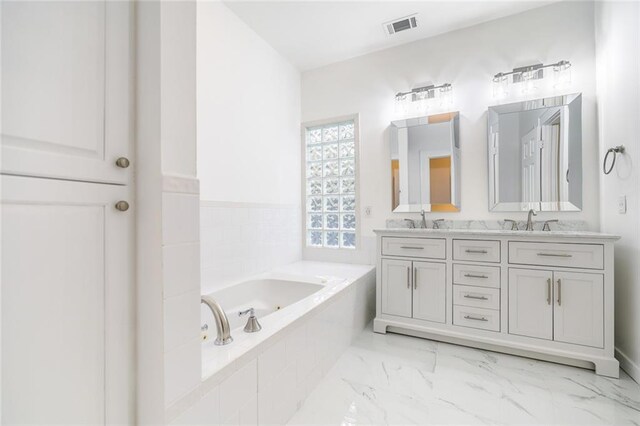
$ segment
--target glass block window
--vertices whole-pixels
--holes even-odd
[[[355,156],[355,131],[354,120],[307,128],[305,133],[306,197],[306,245],[312,247],[341,248],[354,249],[356,245],[356,188],[357,164]]]

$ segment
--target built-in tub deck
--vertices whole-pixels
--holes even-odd
[[[214,344],[216,329],[212,315],[208,311],[205,316],[208,327],[208,337],[202,346],[202,380],[206,381],[231,366],[235,361],[253,358],[265,347],[269,345],[270,340],[321,308],[329,301],[360,280],[375,273],[375,267],[370,265],[357,265],[317,262],[300,261],[236,283],[210,294],[222,307],[226,311],[234,341],[229,345],[219,346]],[[245,333],[243,329],[247,317],[239,317],[238,312],[253,307],[257,317],[262,327],[261,331],[254,333]]]

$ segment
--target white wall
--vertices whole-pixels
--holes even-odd
[[[446,217],[450,219],[502,219],[506,214],[488,212],[487,158],[486,151],[486,108],[496,103],[491,97],[491,78],[495,73],[539,61],[545,63],[566,59],[573,64],[571,92],[583,92],[583,154],[585,203],[582,213],[540,214],[539,219],[559,216],[564,220],[578,219],[587,221],[591,230],[599,229],[598,184],[598,151],[596,133],[595,94],[595,60],[593,4],[588,2],[562,2],[509,17],[371,54],[302,73],[302,122],[355,113],[360,113],[360,206],[363,237],[372,237],[372,229],[384,227],[386,218],[410,217],[410,214],[392,214],[391,209],[391,174],[389,164],[389,124],[394,118],[394,93],[407,90],[421,82],[452,83],[454,88],[454,110],[460,111],[461,179],[462,207],[459,213],[433,213],[432,217]],[[365,206],[372,206],[371,217],[363,216]],[[515,219],[524,219],[524,213],[508,213]]]
[[[640,250],[640,231],[639,200],[640,188],[638,166],[640,162],[640,47],[640,4],[635,2],[603,2],[596,5],[596,28],[598,111],[600,162],[608,148],[621,144],[627,148],[627,153],[619,157],[613,172],[606,176],[599,169],[601,189],[600,209],[602,231],[622,235],[621,240],[616,244],[615,267],[615,303],[616,315],[615,340],[618,358],[622,366],[636,381],[640,381],[640,296],[640,266],[637,261]],[[618,214],[617,197],[625,194],[627,198],[627,214]]]
[[[201,186],[201,246],[202,292],[208,293],[239,279],[301,259],[301,227],[300,74],[297,70],[223,4],[219,2],[199,2],[198,7],[197,46],[197,116],[198,174]]]
[[[300,75],[298,71],[225,6],[216,2],[201,2],[198,6],[198,43],[197,58],[198,80],[198,131],[198,173],[201,183],[201,198],[205,200],[300,205],[300,127]]]

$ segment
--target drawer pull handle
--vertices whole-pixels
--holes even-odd
[[[478,300],[488,300],[488,298],[484,296],[475,296],[467,294],[466,294],[462,297],[466,298]]]
[[[544,253],[540,252],[542,253],[537,253],[538,256],[555,257],[560,257],[569,258],[573,256],[570,254],[560,254],[548,253]]]
[[[488,279],[489,277],[485,275],[480,275],[470,274],[466,273],[468,274],[464,274],[465,277],[474,278]]]
[[[489,252],[486,250],[480,250],[466,249],[465,251],[466,253],[481,254],[486,254]]]
[[[480,321],[487,322],[488,320],[487,318],[483,317],[477,317],[466,315],[465,314],[464,318],[470,320]]]
[[[401,249],[412,249],[423,250],[424,248],[425,247],[417,246],[401,246]]]

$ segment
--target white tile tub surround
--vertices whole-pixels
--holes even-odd
[[[200,231],[201,249],[202,293],[209,293],[229,285],[243,278],[264,272],[301,260],[301,212],[299,206],[290,205],[203,201],[200,204]]]
[[[193,364],[200,365],[201,351],[199,328],[200,322],[199,212],[199,188],[197,179],[163,175],[162,216],[163,243],[162,254],[163,258],[164,362],[165,406],[169,405],[198,387],[200,383],[200,370]]]
[[[234,343],[220,348],[209,343],[203,346],[203,380],[201,386],[167,410],[167,421],[174,425],[193,424],[284,424],[294,414],[307,396],[373,316],[375,307],[375,270],[372,266],[337,264],[301,261],[273,270],[274,274],[327,277],[327,282],[324,288],[306,298],[260,320],[263,328],[261,332],[250,334],[237,331],[233,334]]]

